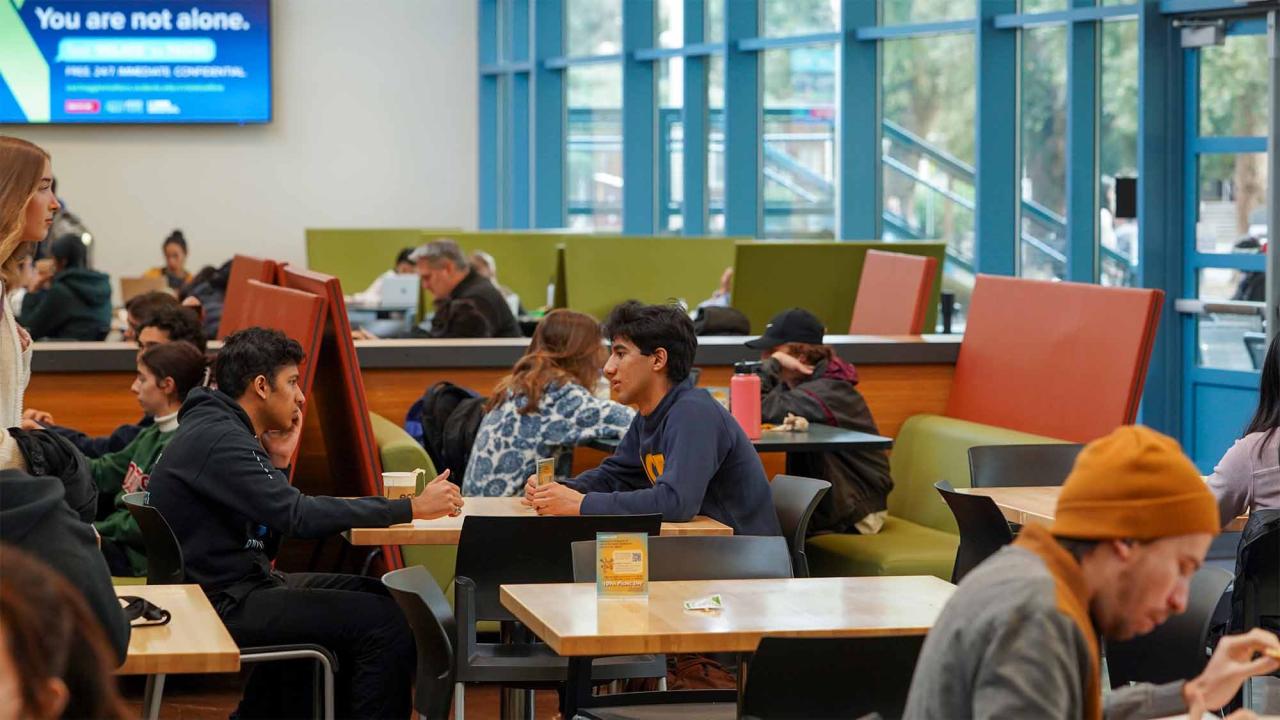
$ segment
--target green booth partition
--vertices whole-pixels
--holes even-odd
[[[415,228],[353,228],[347,229],[309,228],[305,231],[307,268],[337,277],[345,293],[353,294],[364,290],[382,273],[393,267],[396,255],[403,248],[414,248],[422,244],[423,232],[448,232]]]
[[[613,307],[626,300],[636,299],[650,304],[679,299],[685,300],[691,307],[712,295],[725,268],[734,264],[734,240],[730,238],[597,236],[571,236],[563,236],[565,300],[568,307],[604,319]]]
[[[871,249],[934,257],[938,260],[939,278],[935,283],[925,322],[926,329],[935,327],[945,249],[943,243],[887,243],[875,241],[823,242],[767,242],[743,241],[736,244],[732,305],[749,317],[753,333],[760,333],[775,314],[790,307],[804,307],[822,318],[829,334],[846,334],[849,326],[866,252]]]

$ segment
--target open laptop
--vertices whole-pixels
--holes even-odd
[[[377,309],[389,310],[394,309],[416,310],[418,306],[418,300],[421,283],[420,277],[416,274],[399,274],[384,279],[381,285],[381,300]]]

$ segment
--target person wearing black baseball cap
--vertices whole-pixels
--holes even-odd
[[[748,341],[745,346],[762,351],[761,382],[761,421],[780,425],[788,414],[798,415],[809,421],[878,435],[877,427],[865,400],[856,387],[858,377],[855,367],[839,357],[831,346],[824,344],[825,325],[816,315],[802,308],[793,308],[775,315],[761,337]],[[870,534],[880,532],[887,510],[887,497],[893,486],[886,452],[866,449],[787,454],[786,473],[824,479],[832,483],[832,490],[822,498],[810,521],[809,534],[835,532]]]

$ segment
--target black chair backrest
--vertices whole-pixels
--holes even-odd
[[[1234,633],[1260,627],[1280,633],[1280,509],[1261,508],[1253,510],[1242,534],[1237,552],[1236,575],[1233,591],[1231,628]]]
[[[158,509],[149,505],[149,492],[134,492],[123,496],[126,507],[140,528],[147,554],[147,582],[151,585],[180,584],[185,581],[185,567],[181,547],[171,527]]]
[[[1014,541],[1007,521],[991,498],[987,497],[956,492],[947,481],[939,481],[934,485],[953,513],[959,529],[960,540],[951,581],[958,584],[967,573],[1005,545]]]
[[[454,652],[452,641],[456,627],[452,609],[431,574],[423,566],[412,566],[387,573],[382,578],[382,582],[401,608],[414,635],[417,652],[417,673],[414,697],[415,710],[429,720],[447,720],[451,708],[455,675]]]
[[[824,495],[830,490],[831,485],[828,481],[805,477],[781,474],[776,476],[771,483],[773,501],[783,534],[791,550],[793,570],[796,577],[809,577],[805,547],[808,527],[811,516]]]
[[[649,537],[649,580],[654,581],[753,579],[793,578],[790,552],[784,539],[780,537],[748,536],[690,536],[686,537]],[[577,541],[572,546],[574,582],[596,582],[596,543],[592,541]]]
[[[800,638],[766,637],[761,640],[748,671],[743,695],[742,716],[767,720],[781,720],[817,718],[857,718],[877,712],[883,718],[902,718],[914,669],[924,640],[923,636],[904,637],[830,638]]]
[[[1202,567],[1191,580],[1186,612],[1172,617],[1149,633],[1124,641],[1106,643],[1105,653],[1112,687],[1117,688],[1132,682],[1167,683],[1198,676],[1205,668],[1208,658],[1206,652],[1214,612],[1233,578],[1232,573],[1218,567]]]
[[[989,487],[1015,487],[1058,486],[1062,485],[1070,471],[1083,445],[1063,443],[1059,444],[1036,444],[976,446],[969,449],[971,486],[976,488]]]
[[[469,516],[465,518],[460,536],[455,569],[455,576],[469,578],[475,585],[475,620],[514,620],[513,616],[499,603],[499,585],[573,582],[571,543],[582,540],[595,540],[597,532],[627,532],[657,535],[661,528],[661,515],[637,515],[633,516],[519,517]]]

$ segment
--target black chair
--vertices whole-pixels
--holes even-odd
[[[452,640],[457,629],[452,609],[431,574],[423,566],[412,566],[384,574],[381,581],[402,609],[414,635],[417,649],[417,672],[414,695],[414,707],[419,716],[427,720],[448,720],[453,694],[455,659]]]
[[[1135,682],[1166,683],[1195,677],[1202,672],[1208,660],[1208,649],[1213,614],[1233,578],[1232,573],[1217,567],[1202,567],[1191,579],[1186,612],[1171,617],[1148,634],[1123,641],[1106,643],[1105,653],[1111,685],[1116,688]]]
[[[775,476],[771,484],[772,497],[783,534],[791,550],[794,577],[809,577],[805,548],[810,518],[824,495],[830,490],[832,484],[827,481],[811,478],[783,474]]]
[[[185,565],[180,545],[170,526],[159,510],[149,505],[149,492],[134,492],[123,496],[126,507],[139,526],[147,552],[148,570],[148,584],[182,584],[185,580]],[[336,657],[326,648],[313,644],[290,644],[240,648],[241,664],[295,660],[312,660],[316,661],[315,706],[318,715],[326,720],[332,720],[335,714],[334,683],[338,667]],[[148,702],[144,703],[144,714],[148,717],[157,717],[163,689],[164,674],[148,676],[147,685]]]
[[[974,568],[1005,545],[1013,542],[1013,536],[1008,523],[994,501],[989,497],[959,493],[946,481],[938,481],[934,486],[952,511],[960,531],[960,541],[953,570],[951,582],[958,583]]]
[[[464,713],[465,683],[490,683],[529,690],[563,685],[568,673],[568,661],[541,642],[532,641],[516,624],[514,616],[500,605],[500,584],[573,583],[571,543],[582,540],[595,540],[597,532],[630,532],[657,535],[661,528],[661,515],[641,515],[637,516],[519,517],[469,516],[464,521],[459,540],[455,578],[455,716],[461,720]],[[592,667],[592,679],[599,682],[648,677],[666,678],[666,662],[663,656],[643,655],[596,659]],[[506,644],[478,643],[475,624],[480,621],[502,621],[510,632]]]
[[[971,486],[975,488],[1057,486],[1062,485],[1070,471],[1083,445],[1077,444],[1061,443],[1054,444],[992,445],[971,447],[969,451]]]
[[[649,578],[651,582],[690,580],[768,579],[793,577],[790,551],[782,538],[758,536],[692,536],[688,537],[652,537],[648,539],[649,559]],[[596,582],[596,542],[592,541],[576,541],[572,545],[574,582]]]
[[[751,719],[766,720],[798,720],[812,718],[856,718],[875,713],[885,718],[902,717],[912,677],[924,639],[921,635],[912,637],[814,638],[765,637],[759,644],[746,676],[740,716],[735,702],[689,704],[671,702],[678,693],[650,697],[652,704],[579,709],[579,715],[594,720],[654,720],[683,717],[711,720]]]

